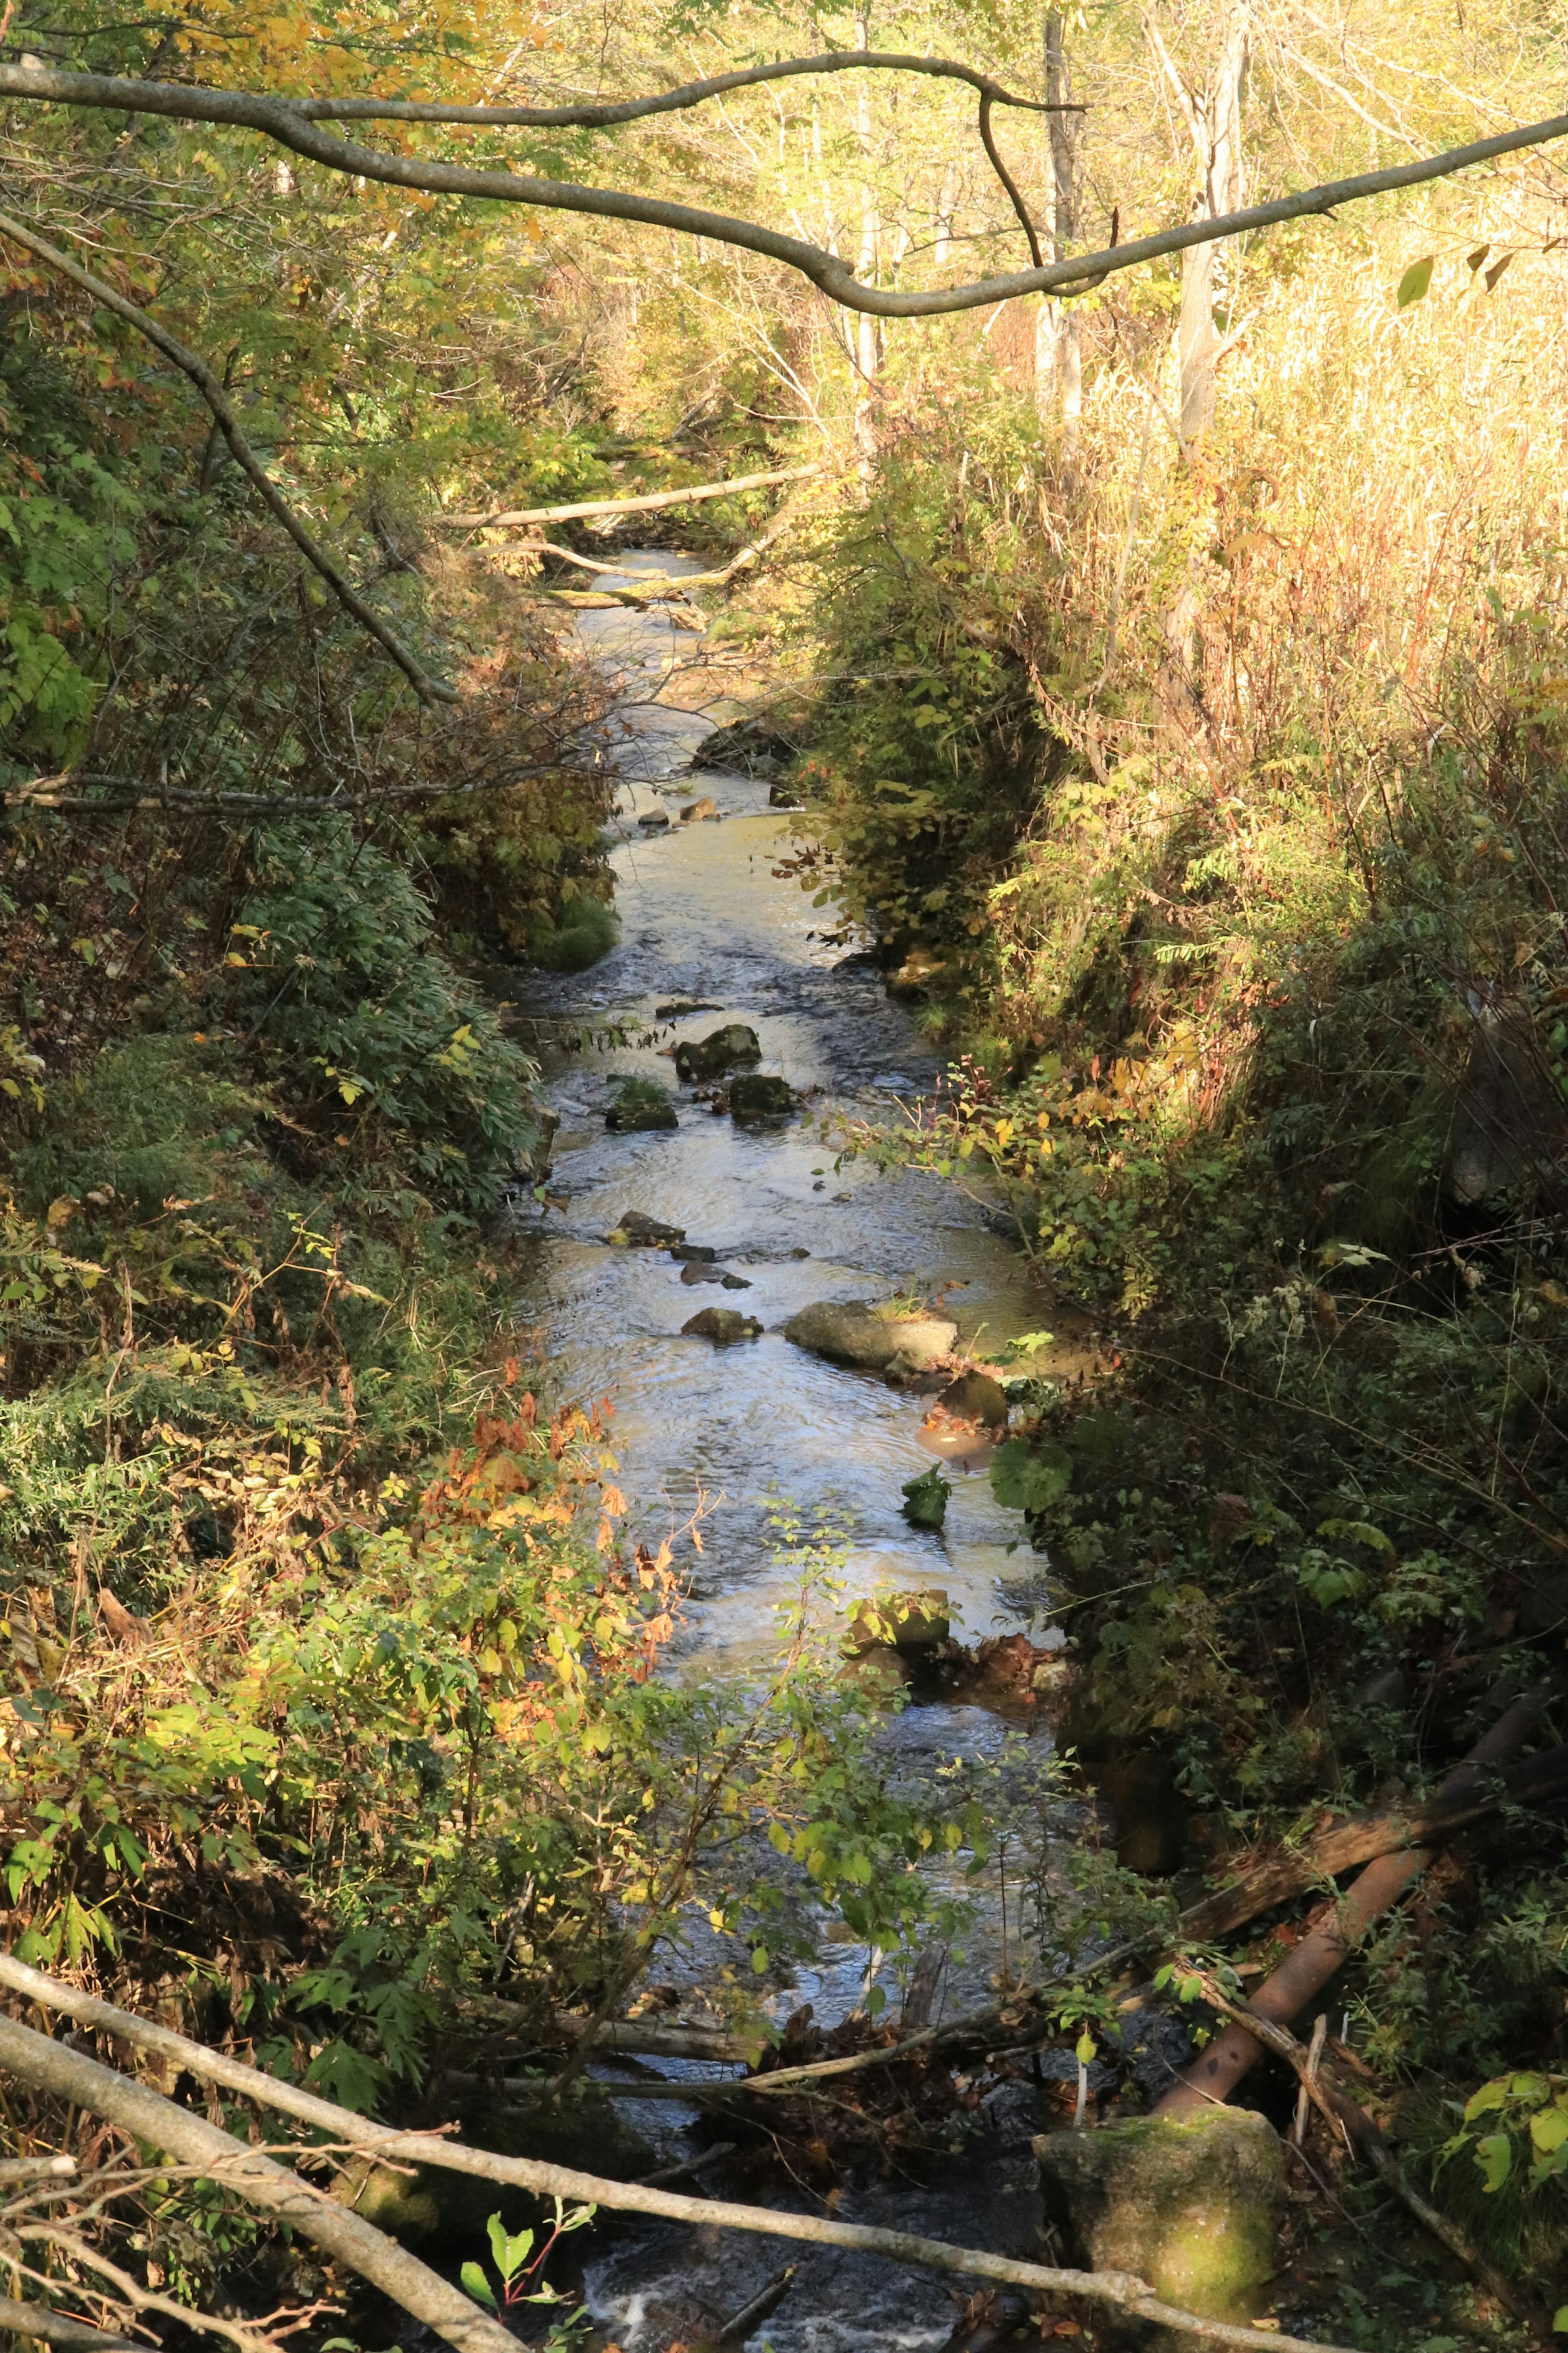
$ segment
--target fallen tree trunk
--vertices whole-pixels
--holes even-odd
[[[498,511],[488,514],[463,512],[443,514],[433,519],[440,527],[465,530],[513,527],[545,522],[662,510],[696,501],[703,501],[815,476],[826,470],[823,461],[802,466],[752,474],[723,481],[617,499],[581,501],[522,510]]]
[[[1568,1746],[1560,1746],[1506,1769],[1490,1785],[1439,1795],[1423,1805],[1363,1816],[1335,1825],[1299,1849],[1284,1851],[1263,1859],[1216,1893],[1184,1912],[1179,1924],[1182,1936],[1202,1942],[1226,1932],[1309,1888],[1357,1865],[1401,1849],[1427,1847],[1510,1803],[1535,1804],[1568,1789]]]
[[[1338,1969],[1372,1922],[1389,1908],[1430,1863],[1435,1850],[1431,1845],[1405,1843],[1371,1862],[1319,1924],[1307,1933],[1246,2005],[1255,2018],[1287,2027]],[[1212,2102],[1225,2102],[1258,2057],[1260,2043],[1245,2027],[1232,2022],[1224,2027],[1154,2108],[1154,2115],[1188,2116]],[[1518,1699],[1440,1787],[1436,1802],[1459,1805],[1479,1795],[1485,1770],[1512,1756],[1527,1738],[1542,1710],[1546,1690],[1535,1690]]]
[[[248,2203],[261,2207],[365,2279],[464,2353],[517,2353],[516,2339],[462,2293],[349,2208],[322,2194],[282,2166],[157,2092],[7,2017],[0,2016],[0,2068],[16,2079],[130,2132],[140,2141],[221,2180]],[[336,2127],[348,2121],[346,2112],[332,2111],[336,2137],[350,2137]]]
[[[66,2353],[151,2353],[146,2343],[95,2328],[90,2325],[53,2312],[47,2306],[0,2295],[0,2328],[64,2348]]]
[[[1016,1995],[1005,2007],[995,2003],[870,2051],[770,2072],[755,2078],[756,2090],[783,2094],[823,2078],[952,2052],[1001,2047],[999,2036],[1005,2030],[1010,2052],[1036,2047],[1027,2035],[1026,2014],[1056,1985],[1102,1976],[1157,1947],[1213,1940],[1355,1864],[1418,1846],[1424,1848],[1511,1803],[1539,1803],[1568,1788],[1568,1747],[1545,1752],[1482,1784],[1479,1770],[1497,1759],[1474,1751],[1475,1773],[1468,1763],[1425,1807],[1394,1810],[1338,1825],[1304,1849],[1269,1857],[1181,1914],[1171,1930],[1135,1938],[1098,1957],[1087,1967]]]
[[[323,2128],[337,2142],[363,2146],[393,2161],[434,2166],[571,2201],[863,2252],[951,2275],[971,2276],[1108,2305],[1142,2320],[1256,2353],[1347,2353],[1285,2335],[1196,2316],[1168,2306],[1134,2274],[1043,2265],[907,2233],[729,2201],[690,2198],[644,2184],[609,2180],[547,2162],[464,2147],[437,2134],[391,2130],[6,1957],[0,1956],[0,1981],[79,2023],[175,2061],[199,2081],[224,2084],[258,2104]],[[258,2200],[309,2233],[309,2216],[321,2207],[431,2280],[433,2275],[369,2226],[228,2136],[146,2088],[9,2020],[0,2018],[0,2065],[103,2116],[126,2122],[140,2137],[204,2167],[221,2150],[215,2172],[246,2197],[259,2185]],[[466,2306],[487,2334],[464,2341],[433,2319],[452,2343],[471,2342],[477,2353],[516,2353],[516,2342],[471,2306]],[[275,2176],[302,2212],[288,2211],[268,2176]],[[422,2318],[420,2306],[389,2284],[384,2291]]]

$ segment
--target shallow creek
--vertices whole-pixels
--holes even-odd
[[[808,1509],[828,1502],[849,1528],[848,1590],[942,1585],[963,1640],[1017,1628],[1034,1560],[984,1477],[951,1470],[955,1489],[941,1535],[913,1531],[900,1514],[900,1486],[931,1461],[919,1433],[931,1399],[816,1359],[783,1339],[780,1325],[806,1303],[947,1290],[946,1313],[990,1347],[1046,1320],[1025,1264],[978,1205],[934,1177],[835,1165],[817,1122],[834,1107],[882,1117],[933,1084],[940,1066],[875,975],[816,936],[821,918],[794,883],[773,875],[791,820],[768,806],[767,784],[728,773],[684,776],[667,832],[637,822],[716,721],[657,703],[660,683],[695,640],[658,608],[581,612],[582,639],[620,686],[616,758],[624,780],[614,860],[621,944],[588,974],[528,979],[520,1007],[539,1039],[546,1098],[562,1119],[550,1191],[563,1205],[534,1226],[520,1321],[537,1329],[568,1395],[612,1400],[616,1447],[633,1529],[655,1541],[704,1502],[703,1546],[668,1672],[710,1676],[746,1672],[773,1651],[775,1608],[794,1588],[766,1525],[770,1493]],[[745,2342],[785,2353],[942,2346],[963,2299],[936,2278],[847,2253],[669,2225],[623,2227],[586,2275],[594,2316],[627,2353],[709,2337],[791,2259],[800,2265],[788,2295]],[[1032,2085],[996,2094],[983,2137],[923,2165],[921,2183],[894,2178],[844,2190],[834,2212],[1022,2253],[1034,2245],[1039,2214],[1026,2139],[1039,2126]],[[678,1087],[665,1048],[734,1019],[758,1031],[764,1071],[818,1092],[804,1115],[741,1126]],[[994,1754],[1006,1727],[974,1706],[914,1706],[889,1719],[885,1737],[905,1772],[930,1773],[943,1757]],[[779,2017],[808,2000],[828,2025],[861,1999],[866,1953],[825,1940],[819,1961],[775,1994]],[[611,1247],[606,1239],[628,1210],[681,1228],[751,1288],[689,1284],[664,1250]],[[607,1134],[605,1108],[626,1075],[656,1079],[677,1098],[677,1131]],[[620,2111],[668,2165],[703,2145],[696,2108],[637,2100]],[[997,1951],[983,1927],[940,1991],[949,2013],[982,1998]],[[721,1348],[680,1327],[710,1304],[739,1307],[763,1324],[763,1336]],[[679,824],[678,807],[693,791],[712,796],[722,820]],[[628,555],[626,573],[700,568],[661,554]],[[685,999],[713,1008],[661,1024],[656,1008]],[[775,2202],[822,2211],[804,2187]],[[656,1043],[575,1042],[589,1030]],[[721,2168],[702,2177],[720,2195],[731,2193]]]

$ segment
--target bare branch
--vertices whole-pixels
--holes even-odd
[[[721,2200],[690,2198],[644,2184],[608,2180],[540,2160],[464,2147],[437,2134],[393,2131],[63,1983],[8,1956],[0,1956],[0,1982],[84,2025],[176,2060],[199,2080],[223,2084],[279,2113],[291,2115],[389,2158],[426,2164],[616,2211],[637,2211],[726,2229],[859,2250],[949,2274],[966,2275],[1085,2298],[1212,2342],[1269,2353],[1343,2353],[1343,2348],[1315,2348],[1291,2336],[1189,2315],[1162,2302],[1141,2278],[1121,2272],[1087,2272],[1026,2262],[907,2233]],[[142,2087],[28,2030],[0,2018],[0,2063],[41,2082],[26,2063],[35,2046],[56,2063],[52,2088],[64,2089],[67,2068],[88,2072],[72,2076],[69,2094],[97,2114],[111,2114],[102,2082],[150,2103],[248,2158],[241,2145]],[[156,2121],[134,2127],[156,2145],[174,2147]],[[235,2164],[220,2177],[248,2196],[245,2173]]]
[[[47,2306],[8,2296],[0,2296],[0,2327],[26,2338],[36,2338],[65,2349],[65,2353],[149,2353],[148,2347],[126,2337],[100,2330],[86,2323],[52,2312]]]
[[[152,316],[30,229],[0,212],[0,234],[53,268],[137,329],[196,385],[235,456],[268,508],[344,607],[379,644],[406,678],[423,702],[459,701],[456,689],[430,678],[391,630],[353,589],[344,575],[279,491],[242,432],[224,386],[200,356],[187,349]]]
[[[1340,206],[1433,181],[1568,135],[1567,113],[1408,164],[1327,184],[1234,212],[1179,224],[1108,249],[944,289],[904,291],[864,285],[838,256],[747,220],[672,202],[499,170],[479,169],[379,151],[319,130],[306,110],[332,103],[0,64],[0,96],[250,128],[327,169],[397,186],[636,222],[752,251],[798,270],[833,301],[847,308],[881,317],[942,316],[1038,292],[1080,292],[1111,273],[1187,248],[1331,211]]]
[[[456,783],[426,783],[388,786],[357,794],[297,796],[237,792],[205,793],[168,786],[150,787],[130,778],[94,773],[70,773],[37,779],[0,795],[0,807],[110,814],[146,809],[164,809],[191,814],[243,815],[286,818],[293,814],[353,810],[402,802],[463,798],[547,776],[569,776],[605,780],[605,769],[574,767],[559,763],[505,770]],[[93,797],[58,789],[73,786],[98,788]]]
[[[1034,266],[1037,269],[1044,267],[1044,259],[1037,233],[1019,190],[1003,160],[994,140],[991,121],[992,101],[990,94],[983,94],[980,100],[978,121],[980,136],[984,149],[1025,231]]]
[[[365,2278],[464,2353],[516,2353],[516,2340],[468,2297],[357,2214],[212,2124],[141,2084],[8,2018],[0,2017],[0,2067],[21,2081],[126,2128],[141,2141],[202,2168],[246,2200],[270,2212]]]
[[[1086,111],[1084,106],[1037,101],[1010,91],[998,82],[959,62],[931,57],[857,49],[788,59],[729,72],[642,99],[547,107],[460,106],[410,100],[303,100],[300,111],[318,120],[391,120],[503,126],[603,128],[686,109],[736,90],[802,76],[819,76],[865,69],[891,70],[959,81],[975,90],[985,100],[1038,113]]]

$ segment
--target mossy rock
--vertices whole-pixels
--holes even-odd
[[[1035,2138],[1047,2220],[1064,2233],[1073,2260],[1094,2269],[1130,2272],[1144,2278],[1165,2301],[1205,2317],[1233,2322],[1249,2320],[1259,2313],[1276,2267],[1276,2245],[1285,2195],[1284,2147],[1267,2118],[1249,2111],[1218,2106],[1189,2120],[1157,2116],[1087,2130],[1065,2130]]]
[[[795,1098],[787,1082],[780,1076],[756,1073],[738,1075],[731,1083],[729,1100],[731,1115],[737,1118],[786,1115],[794,1110]]]
[[[700,1041],[682,1041],[677,1046],[674,1058],[677,1075],[684,1083],[713,1078],[739,1065],[761,1060],[761,1046],[755,1031],[746,1024],[731,1021]]]
[[[795,1345],[836,1363],[877,1371],[930,1368],[949,1354],[958,1337],[956,1324],[931,1316],[897,1318],[864,1301],[846,1303],[819,1303],[803,1309],[784,1325],[784,1336]]]
[[[1005,1426],[1008,1417],[1008,1401],[1004,1389],[991,1375],[972,1368],[958,1377],[937,1398],[937,1405],[952,1417],[990,1430]]]
[[[629,1133],[678,1128],[678,1115],[666,1090],[655,1082],[640,1079],[624,1081],[619,1093],[605,1115],[605,1127],[613,1133]]]
[[[852,1605],[849,1617],[849,1642],[858,1651],[890,1647],[904,1654],[920,1653],[947,1640],[952,1630],[949,1597],[943,1588],[924,1588],[902,1593],[884,1593]]]

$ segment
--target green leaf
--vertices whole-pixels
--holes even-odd
[[[1093,2034],[1086,2028],[1080,2035],[1075,2047],[1076,2056],[1080,2065],[1086,2066],[1096,2057],[1097,2046]]]
[[[1496,2133],[1487,2137],[1479,2143],[1476,2151],[1476,2162],[1482,2174],[1484,2189],[1488,2193],[1494,2193],[1507,2182],[1512,2170],[1513,2153],[1511,2141],[1506,2133]]]
[[[464,2289],[477,2301],[493,2313],[498,2309],[495,2297],[485,2277],[481,2265],[469,2259],[461,2266],[460,2278]]]
[[[1000,1447],[991,1465],[990,1479],[994,1499],[1005,1507],[1038,1514],[1053,1507],[1067,1493],[1072,1482],[1073,1463],[1066,1450],[1052,1440],[1033,1447],[1024,1439],[1013,1439]]]
[[[1502,2079],[1494,2079],[1480,2086],[1467,2104],[1464,2112],[1464,2120],[1470,2123],[1483,2114],[1500,2108],[1505,2105],[1507,2097],[1507,2084]]]
[[[1539,2113],[1531,2118],[1531,2137],[1537,2151],[1543,2155],[1561,2149],[1568,2140],[1568,2110],[1554,2106]]]
[[[1422,258],[1409,266],[1401,278],[1397,290],[1397,305],[1401,311],[1421,301],[1428,291],[1435,263],[1435,256]]]
[[[1568,2305],[1564,2305],[1557,2309],[1553,2316],[1552,2327],[1554,2333],[1568,2333]]]

